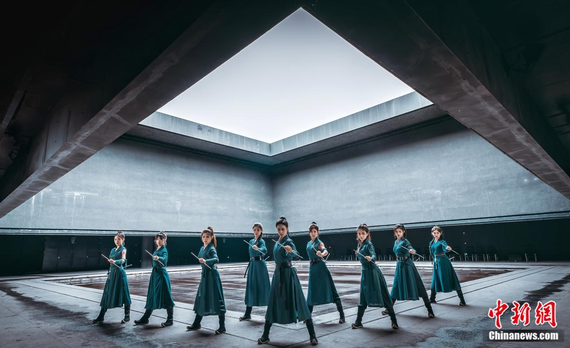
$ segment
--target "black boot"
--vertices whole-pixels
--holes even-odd
[[[462,306],[466,306],[466,304],[463,294],[461,290],[457,290],[457,294],[460,300],[460,301],[459,305]]]
[[[308,305],[309,312],[310,312],[312,316],[312,314],[314,307],[315,306]],[[306,324],[306,320],[304,320],[303,323]]]
[[[339,324],[345,323],[345,317],[342,305],[340,298],[335,302],[337,310],[338,311],[340,316],[339,319]]]
[[[392,329],[399,329],[399,326],[398,326],[396,317],[395,312],[392,307],[388,307],[390,308],[387,308],[388,314],[390,317],[391,321],[391,325]]]
[[[215,332],[216,335],[221,334],[226,332],[225,323],[225,312],[222,312],[219,316],[219,327]]]
[[[246,307],[246,309],[245,313],[241,318],[240,316],[239,321],[242,321],[251,319],[251,317],[252,307]]]
[[[258,339],[258,344],[265,344],[270,342],[269,335],[270,329],[272,325],[272,323],[266,320],[265,322],[264,329],[262,336],[259,338]]]
[[[366,307],[362,306],[358,306],[358,309],[356,321],[351,325],[352,329],[359,329],[363,327],[362,320]]]
[[[124,306],[124,317],[121,321],[122,325],[123,324],[127,322],[130,321],[130,304],[126,303]]]
[[[422,297],[424,304],[428,311],[428,317],[430,318],[434,318],[435,316],[433,312],[433,310],[430,302],[427,297]]]
[[[107,309],[103,307],[102,306],[99,314],[97,318],[92,321],[93,324],[97,323],[101,323],[104,322],[104,316],[106,312]]]
[[[197,314],[196,313],[195,319],[192,325],[186,327],[188,331],[195,330],[197,330],[201,328],[201,321],[203,317]]]
[[[430,299],[430,303],[437,303],[436,300],[436,293],[435,289],[431,289]]]
[[[149,319],[153,311],[151,310],[146,310],[141,318],[142,319],[136,320],[134,321],[135,325],[142,325],[147,324],[149,323]]]
[[[167,320],[160,325],[163,327],[172,326],[173,324],[173,307],[168,307],[170,308],[166,308],[167,312]]]
[[[311,345],[317,345],[318,343],[318,341],[315,332],[313,323],[312,318],[308,318],[305,323],[309,333]]]
[[[388,313],[388,312],[386,309],[381,312],[383,316],[384,315],[387,315]],[[392,307],[396,302],[397,300],[393,298],[391,298],[392,303]]]

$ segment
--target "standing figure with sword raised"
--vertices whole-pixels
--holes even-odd
[[[167,312],[167,320],[160,325],[164,327],[173,325],[173,308],[175,305],[172,298],[170,278],[166,268],[168,261],[168,252],[166,248],[167,235],[164,231],[160,231],[155,237],[156,250],[151,255],[153,260],[152,263],[153,266],[149,282],[145,307],[145,311],[141,319],[134,321],[136,325],[143,325],[148,323],[153,310],[165,308]]]
[[[390,296],[394,305],[397,300],[416,300],[422,298],[430,319],[435,317],[428,297],[426,289],[410,255],[416,254],[415,250],[407,239],[407,233],[404,224],[398,224],[394,226],[394,236],[395,240],[393,250],[396,256],[397,261],[393,284]],[[388,314],[385,310],[382,314]]]
[[[358,256],[361,266],[361,272],[360,297],[356,321],[352,325],[352,329],[359,329],[363,327],[362,320],[365,311],[367,307],[385,307],[391,320],[391,326],[394,330],[399,328],[386,282],[384,277],[379,267],[375,264],[376,256],[374,247],[371,241],[370,231],[366,223],[361,223],[357,229],[357,236],[358,246],[354,253]]]
[[[319,238],[320,234],[319,226],[316,222],[312,222],[309,227],[309,235],[311,239],[307,244],[306,249],[310,261],[308,287],[307,304],[311,313],[315,305],[319,305],[331,303],[335,303],[340,316],[339,321],[340,325],[345,322],[345,317],[340,297],[337,291],[333,280],[329,270],[326,264],[326,258],[329,254],[324,244]]]
[[[226,306],[220,276],[216,265],[219,261],[216,249],[217,243],[213,228],[209,226],[201,233],[202,246],[197,257],[202,267],[200,283],[197,292],[193,309],[195,313],[195,318],[193,324],[187,327],[188,331],[201,329],[201,321],[204,316],[213,315],[218,315],[219,319],[219,327],[215,332],[216,335],[221,334],[226,332],[225,321]]]
[[[309,311],[296,270],[291,264],[294,255],[299,256],[294,244],[288,233],[288,220],[284,217],[280,217],[276,223],[276,227],[279,238],[275,243],[273,250],[275,265],[270,291],[269,300],[265,318],[265,324],[263,334],[258,340],[258,344],[270,343],[269,335],[270,329],[273,323],[284,324],[296,323],[298,321],[304,321],[308,330],[310,338],[310,343],[314,345],[318,344],[310,311]]]
[[[245,295],[245,301],[246,309],[245,314],[238,319],[242,321],[251,319],[252,306],[267,306],[269,299],[270,281],[267,266],[265,260],[265,256],[267,252],[266,244],[262,237],[263,235],[263,227],[261,223],[255,222],[252,227],[254,238],[246,242],[249,246],[248,250],[250,259],[246,271],[247,281]]]
[[[466,304],[457,275],[449,259],[446,254],[447,251],[453,251],[451,247],[445,241],[442,229],[438,226],[434,226],[431,231],[433,238],[429,245],[430,251],[433,261],[433,271],[432,280],[430,288],[431,292],[430,299],[430,303],[437,303],[435,299],[437,292],[449,292],[456,291],[460,300],[459,305],[462,306],[466,306]]]
[[[99,323],[104,321],[104,316],[108,308],[124,307],[125,315],[121,322],[126,324],[130,319],[130,309],[131,301],[128,283],[125,268],[127,264],[126,254],[127,250],[124,245],[125,237],[124,232],[118,231],[114,237],[115,247],[111,250],[108,258],[102,255],[110,263],[109,267],[108,276],[105,285],[102,298],[100,303],[101,309],[97,318],[93,320],[93,323]]]

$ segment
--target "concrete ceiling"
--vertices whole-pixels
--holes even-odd
[[[568,152],[570,151],[570,21],[567,17],[570,13],[570,2],[565,0],[535,1],[491,1],[471,0],[470,4],[483,24],[495,40],[500,49],[503,59],[504,66],[507,73],[517,79],[534,101],[541,116],[545,118],[558,135]]]
[[[570,198],[569,103],[570,67],[567,63],[570,44],[567,15],[570,11],[568,1],[460,1],[449,2],[416,0],[400,1],[361,1],[349,3],[342,1],[200,1],[168,3],[147,0],[115,3],[83,2],[73,4],[48,2],[11,4],[5,7],[12,20],[2,22],[3,42],[7,59],[0,72],[0,218],[71,170],[212,71],[301,6],[367,55],[463,124],[477,133],[559,192]]]

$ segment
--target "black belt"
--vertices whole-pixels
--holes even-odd
[[[397,261],[404,261],[410,259],[410,257],[408,256],[398,256],[396,257]]]
[[[247,267],[244,273],[244,278],[246,278],[248,272],[249,266],[250,268],[251,261],[256,261],[265,260],[260,256],[254,256],[256,257],[251,257]]]
[[[321,259],[319,258],[316,259],[310,260],[310,264],[313,265],[314,265],[324,260]]]
[[[291,262],[289,261],[286,262],[281,264],[276,264],[275,267],[278,268],[291,268],[292,266]]]
[[[287,291],[283,292],[283,286],[285,273],[284,272],[280,272],[279,279],[279,286],[278,295],[281,297],[283,293],[285,296],[285,309],[287,310],[289,307],[289,305],[287,297]],[[292,266],[291,262],[287,260],[287,262],[275,265],[276,268],[284,269],[291,268]]]

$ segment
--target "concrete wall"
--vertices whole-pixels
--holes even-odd
[[[463,252],[497,254],[501,261],[536,254],[539,260],[568,260],[555,246],[568,243],[569,214],[544,214],[570,211],[570,202],[485,141],[453,120],[449,119],[394,135],[372,140],[269,170],[260,167],[133,140],[119,139],[0,220],[0,228],[19,230],[35,229],[30,235],[57,228],[57,236],[26,235],[15,236],[0,234],[0,241],[8,246],[13,258],[25,258],[27,262],[0,273],[11,274],[97,269],[108,268],[100,256],[112,247],[112,236],[98,237],[103,230],[153,231],[200,231],[209,224],[219,232],[249,232],[253,221],[262,221],[268,233],[274,233],[274,222],[279,215],[288,216],[291,231],[303,231],[315,219],[323,229],[349,229],[339,234],[323,233],[322,239],[332,248],[333,260],[346,257],[355,244],[353,229],[361,222],[379,226],[374,232],[374,242],[379,254],[389,255],[393,242],[392,234],[385,226],[398,222],[423,224],[449,222],[445,228],[447,241]],[[174,236],[170,234],[169,245],[172,265],[194,264],[190,251],[199,251],[199,237]],[[218,240],[221,259],[225,262],[247,261],[247,249],[240,238],[219,236]],[[135,267],[149,267],[143,249],[151,249],[152,237],[138,237],[130,234],[127,239],[130,263]],[[417,248],[425,248],[429,239],[429,227],[408,226],[411,240]],[[527,219],[548,219],[544,221],[501,222],[495,217],[518,216],[526,217],[535,214]],[[302,251],[309,236],[295,234],[295,242]],[[486,219],[474,223],[452,223],[457,219]],[[77,235],[77,230],[93,230],[93,236]],[[271,236],[267,234],[265,238],[272,247]]]
[[[570,201],[537,178],[487,142],[451,118],[442,122],[362,144],[278,168],[273,172],[274,200],[274,218],[284,215],[289,219],[291,231],[305,230],[311,221],[317,221],[323,229],[353,227],[363,222],[373,225],[450,220],[566,211],[570,211]]]
[[[351,228],[363,222],[373,225],[451,220],[570,211],[570,201],[555,191],[482,139],[452,119],[444,121],[325,154],[272,169],[271,173],[260,167],[132,140],[119,139],[15,210],[0,220],[0,228],[77,230],[200,231],[210,224],[219,232],[250,232],[251,224],[257,220],[270,227],[281,214],[289,218],[291,231],[303,231],[313,219],[324,229]],[[274,232],[274,228],[268,227],[266,232]]]
[[[271,223],[272,217],[272,191],[270,179],[266,173],[258,168],[238,163],[130,140],[119,139],[45,189],[0,220],[0,227],[9,228],[78,229],[105,230],[144,230],[199,231],[212,224],[216,231],[250,231],[253,222]]]

